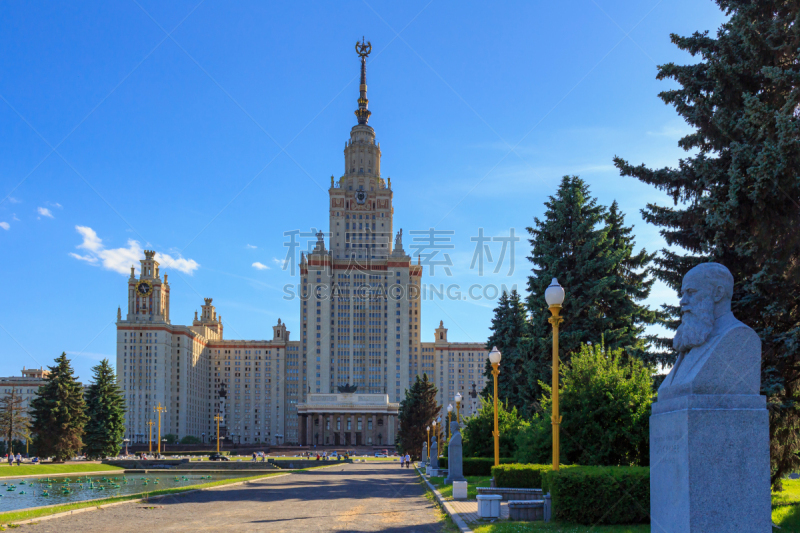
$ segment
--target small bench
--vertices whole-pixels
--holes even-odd
[[[491,487],[477,487],[477,494],[490,495],[500,495],[503,501],[516,500],[543,500],[544,495],[542,489],[532,488],[513,488]]]
[[[509,500],[508,502],[509,516],[510,520],[521,521],[543,521],[545,504],[544,500]]]

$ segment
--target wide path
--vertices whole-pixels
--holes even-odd
[[[247,484],[201,491],[181,496],[172,496],[155,501],[150,504],[129,503],[25,525],[20,530],[35,532],[82,533],[93,532],[198,531],[341,532],[440,532],[443,526],[433,505],[424,495],[425,491],[413,469],[400,469],[397,464],[357,463],[269,478]]]

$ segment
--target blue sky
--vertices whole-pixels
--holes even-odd
[[[331,175],[341,176],[344,144],[355,121],[359,66],[353,44],[364,35],[373,45],[367,69],[371,120],[382,148],[382,176],[392,178],[396,228],[403,228],[408,252],[411,230],[452,230],[452,276],[426,269],[424,281],[435,285],[524,284],[528,271],[526,230],[564,174],[580,174],[604,205],[616,199],[634,228],[638,244],[652,250],[664,246],[655,228],[645,225],[637,211],[647,202],[667,202],[662,194],[630,178],[621,178],[611,164],[614,155],[655,166],[674,165],[683,153],[675,142],[689,130],[656,95],[673,84],[655,80],[657,63],[693,61],[669,42],[669,34],[716,29],[725,18],[712,2],[703,0],[584,0],[512,2],[360,1],[289,3],[128,0],[69,5],[50,3],[4,3],[0,8],[0,246],[4,292],[0,312],[0,375],[18,375],[22,367],[46,365],[66,350],[82,380],[103,356],[114,360],[116,306],[126,306],[125,285],[132,258],[146,247],[169,257],[172,323],[188,324],[205,297],[213,297],[229,338],[266,339],[278,317],[297,333],[299,302],[285,299],[283,287],[298,280],[283,268],[285,231],[327,227],[327,191]],[[454,341],[484,341],[488,333],[493,301],[436,300],[423,303],[423,341],[443,319]],[[519,235],[512,274],[508,255],[498,275],[490,264],[482,277],[470,267],[479,228],[488,236]],[[659,284],[648,303],[675,303],[675,294]],[[489,246],[496,261],[501,247],[495,242]]]

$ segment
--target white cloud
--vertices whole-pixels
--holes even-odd
[[[41,216],[52,218],[54,218],[54,217],[50,210],[46,208],[42,207],[37,207],[37,211],[40,216],[36,218],[41,218]]]
[[[14,197],[8,197],[9,202],[14,204],[21,203],[21,200],[18,199]]]
[[[263,264],[260,262],[254,262],[251,266],[259,270],[265,270],[270,268],[268,266]]]
[[[273,263],[274,263],[282,268],[284,267],[285,262],[286,261],[281,259],[275,258],[272,259]]]
[[[682,121],[671,121],[662,127],[660,131],[647,131],[647,135],[650,136],[665,137],[671,139],[678,140],[696,131],[694,128]]]
[[[60,209],[64,208],[63,207],[60,203],[55,202],[46,202],[47,205],[59,208]]]
[[[246,243],[246,248],[249,249],[256,249],[257,247],[258,246],[247,244]]]
[[[0,228],[4,229],[5,230],[9,230],[10,228],[10,224],[6,222],[0,222]]]
[[[136,266],[144,256],[144,252],[138,241],[131,239],[127,240],[127,247],[123,247],[111,249],[106,248],[96,233],[92,228],[83,226],[76,226],[76,229],[83,239],[82,243],[75,247],[86,251],[86,256],[75,253],[68,254],[74,258],[92,264],[101,264],[105,268],[123,274],[129,274],[131,266]],[[160,264],[162,269],[173,269],[191,275],[200,265],[192,259],[186,259],[179,256],[175,258],[167,254],[157,252],[155,258]]]
[[[16,216],[15,212],[13,215],[12,213],[12,220],[16,221],[20,221],[20,219]]]

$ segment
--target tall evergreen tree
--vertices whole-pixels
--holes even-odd
[[[626,356],[635,357],[649,363],[663,363],[671,362],[669,351],[651,349],[650,344],[654,344],[661,348],[663,341],[653,336],[645,336],[645,326],[663,322],[666,318],[665,313],[654,311],[639,303],[649,297],[655,279],[650,274],[650,266],[656,254],[647,252],[645,248],[634,254],[635,243],[632,233],[633,228],[624,224],[625,215],[620,210],[616,199],[610,206],[606,217],[607,237],[611,257],[613,257],[609,288],[600,306],[607,324],[604,329],[604,344],[612,349],[622,348]]]
[[[667,64],[659,67],[658,79],[673,79],[681,86],[658,95],[696,130],[679,140],[679,146],[694,153],[681,160],[676,168],[651,169],[614,158],[623,176],[632,176],[665,192],[675,201],[673,206],[650,204],[641,212],[646,221],[662,228],[661,233],[672,248],[663,250],[655,266],[657,276],[678,292],[685,273],[698,263],[711,260],[724,264],[734,276],[733,312],[758,333],[762,341],[762,390],[769,398],[773,487],[780,487],[781,476],[800,467],[800,319],[800,176],[800,3],[793,0],[715,0],[729,18],[712,38],[705,32],[686,37],[671,35],[672,43],[701,60],[691,65]],[[677,308],[670,310],[677,325]]]
[[[400,403],[398,414],[399,424],[399,429],[396,441],[398,449],[415,457],[421,457],[422,444],[427,441],[427,429],[440,413],[441,406],[436,401],[437,390],[433,382],[429,380],[426,373],[421,379],[418,375],[411,387],[406,390],[406,396]]]
[[[116,376],[107,359],[103,359],[100,364],[92,368],[94,374],[92,383],[88,388],[86,395],[86,412],[89,418],[85,426],[84,444],[87,457],[93,459],[115,456],[119,454],[124,433],[125,417],[125,403],[116,381]]]
[[[56,365],[49,368],[50,372],[45,382],[39,389],[37,397],[31,401],[32,429],[36,446],[40,455],[53,457],[56,461],[64,461],[80,453],[83,446],[82,438],[87,417],[85,413],[85,404],[81,385],[75,379],[72,368],[65,354],[55,359]]]
[[[528,259],[533,263],[533,275],[529,277],[527,306],[531,317],[529,338],[520,342],[519,349],[529,352],[527,373],[528,383],[524,412],[528,416],[535,410],[542,391],[539,382],[550,382],[552,373],[552,327],[547,320],[551,316],[543,294],[553,278],[557,278],[567,294],[561,313],[564,320],[560,328],[560,358],[566,363],[583,343],[605,338],[609,349],[623,348],[631,351],[631,355],[641,355],[646,349],[640,338],[643,326],[654,321],[656,317],[637,301],[648,295],[650,284],[645,280],[650,256],[645,252],[634,255],[630,228],[626,228],[617,206],[610,213],[592,197],[587,184],[577,176],[564,176],[556,194],[545,203],[547,208],[543,220],[535,219],[534,226],[528,228],[532,252]]]
[[[5,441],[10,446],[16,440],[29,440],[30,422],[23,404],[23,398],[16,388],[13,388],[0,399],[0,434]],[[12,449],[7,453],[12,453]]]
[[[496,346],[502,355],[498,380],[498,396],[511,408],[522,409],[525,399],[524,392],[528,385],[525,371],[527,364],[526,356],[529,352],[519,349],[518,343],[527,335],[528,326],[525,307],[518,292],[514,289],[510,294],[505,292],[499,297],[491,328],[492,333],[486,345],[489,351]],[[483,396],[488,398],[493,395],[493,384],[490,378],[483,392]],[[491,366],[487,358],[485,370],[485,375],[491,378]]]

